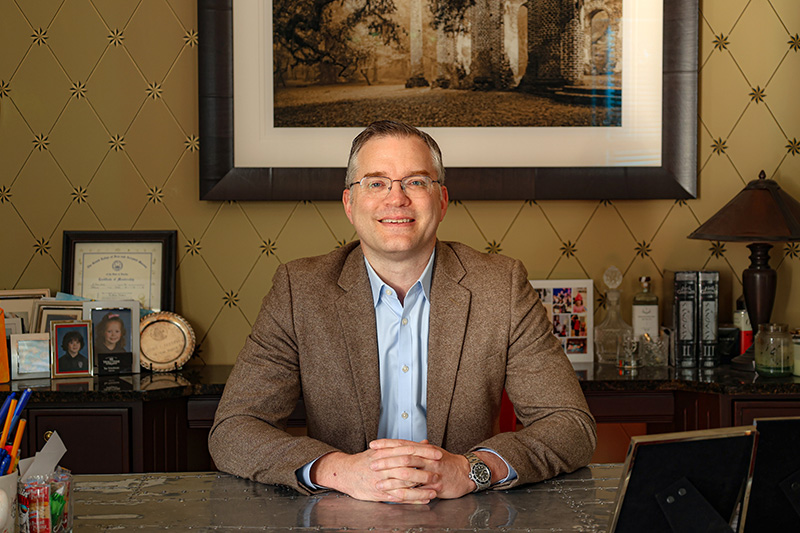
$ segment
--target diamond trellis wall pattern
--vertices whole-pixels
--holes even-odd
[[[177,310],[193,324],[201,344],[200,355],[192,364],[232,364],[251,326],[277,265],[298,257],[321,254],[355,237],[338,202],[215,203],[198,201],[198,150],[202,148],[197,122],[197,32],[195,0],[0,0],[0,288],[60,287],[62,230],[178,229],[179,237]],[[525,263],[532,278],[593,278],[598,299],[594,307],[602,317],[603,271],[613,263],[625,273],[623,307],[627,312],[640,275],[649,275],[660,292],[664,269],[719,269],[735,299],[741,292],[740,273],[749,263],[744,245],[687,240],[687,236],[763,170],[796,198],[800,198],[800,111],[797,101],[800,77],[800,3],[796,0],[701,0],[700,10],[698,172],[698,200],[454,202],[440,230],[440,239],[462,241],[480,250],[517,257]],[[799,245],[776,245],[771,262],[780,274],[774,318],[800,328]]]

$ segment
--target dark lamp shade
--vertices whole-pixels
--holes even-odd
[[[800,240],[800,203],[780,188],[777,182],[766,178],[763,169],[758,179],[749,182],[743,190],[696,230],[688,238],[718,241],[764,242],[775,241],[779,242]]]

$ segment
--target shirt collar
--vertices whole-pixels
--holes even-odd
[[[389,287],[376,273],[365,256],[364,258],[367,269],[373,297],[373,303],[377,308],[384,287]],[[430,292],[432,280],[432,272],[435,254],[435,247],[429,260],[419,279],[412,286],[412,288],[418,284],[420,284],[426,299],[430,302]]]

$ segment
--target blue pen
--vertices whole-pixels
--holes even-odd
[[[20,399],[17,405],[15,411],[14,416],[17,420],[20,416],[27,403],[32,393],[32,388],[28,388],[23,391],[20,397]]]
[[[11,392],[6,398],[0,410],[0,420],[5,419],[11,402],[16,396],[16,392]]]
[[[7,454],[0,464],[0,472],[7,472],[11,462],[11,456]]]
[[[8,439],[6,443],[0,443],[6,445],[13,444],[14,432],[17,424],[21,416],[23,409],[27,403],[33,390],[28,387],[22,394],[13,414],[9,429]],[[1,468],[0,472],[2,472]]]

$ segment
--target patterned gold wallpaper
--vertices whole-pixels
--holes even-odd
[[[177,310],[192,323],[201,342],[200,358],[193,363],[232,364],[254,319],[278,263],[325,252],[355,236],[338,202],[221,203],[198,201],[198,169],[197,64],[196,0],[0,0],[0,288],[60,287],[62,230],[178,229],[179,239]],[[627,318],[638,275],[650,275],[659,292],[664,269],[718,269],[735,297],[741,293],[740,272],[749,264],[745,245],[687,240],[687,236],[763,170],[796,198],[800,198],[800,106],[797,102],[800,68],[800,3],[796,0],[701,0],[700,10],[698,171],[699,198],[695,200],[490,202],[469,201],[452,205],[439,233],[442,239],[463,241],[478,249],[515,256],[524,262],[533,278],[592,278],[602,299],[602,273],[612,263],[625,273],[623,303]],[[780,279],[774,318],[800,328],[800,245],[777,245],[771,254]]]

